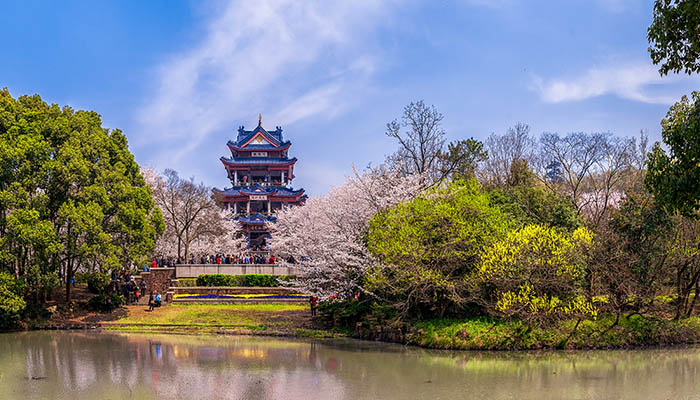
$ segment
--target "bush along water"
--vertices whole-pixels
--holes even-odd
[[[700,279],[700,214],[694,219],[670,214],[647,194],[629,195],[598,226],[568,218],[574,210],[552,214],[527,206],[538,202],[541,183],[524,180],[538,191],[521,191],[514,198],[488,196],[490,189],[473,180],[452,182],[425,191],[412,200],[388,207],[372,217],[362,235],[374,262],[359,279],[361,289],[349,295],[337,294],[324,299],[319,306],[319,320],[327,327],[351,332],[356,337],[416,344],[424,347],[467,349],[614,348],[700,342],[700,318],[694,313]]]
[[[23,312],[27,305],[23,297],[25,290],[24,285],[17,281],[13,275],[6,272],[0,272],[0,329],[4,330],[16,327],[19,322]]]

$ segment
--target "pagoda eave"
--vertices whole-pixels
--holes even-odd
[[[278,152],[286,150],[290,148],[291,144],[290,142],[286,142],[276,147],[274,145],[270,145],[271,147],[266,150]],[[239,146],[230,141],[227,145],[231,151],[251,151],[251,149],[246,146]],[[264,151],[267,149],[263,148],[256,148],[252,150],[257,150]]]
[[[270,170],[287,170],[290,166],[294,166],[297,160],[296,159],[292,159],[287,162],[281,163],[270,163],[256,162],[234,161],[228,159],[224,157],[221,157],[220,160],[227,170],[233,171],[234,170],[248,170],[251,168],[264,168]]]

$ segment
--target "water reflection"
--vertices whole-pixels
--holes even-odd
[[[196,399],[352,399],[367,398],[400,399],[426,398],[435,399],[477,398],[492,399],[525,398],[535,399],[660,398],[697,398],[700,352],[697,348],[664,350],[526,353],[451,352],[431,351],[377,343],[353,341],[322,342],[248,337],[207,337],[55,332],[31,332],[0,335],[0,399]]]

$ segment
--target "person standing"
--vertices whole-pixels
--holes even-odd
[[[311,314],[312,317],[316,316],[317,301],[317,297],[316,297],[312,295],[312,296],[309,297],[309,299]]]
[[[140,294],[145,297],[146,292],[147,288],[147,284],[144,279],[141,279],[140,283],[139,284]]]

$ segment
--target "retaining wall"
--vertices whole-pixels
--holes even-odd
[[[147,294],[141,296],[147,298],[149,293],[159,293],[164,296],[171,286],[171,280],[175,278],[175,268],[151,268],[149,272],[141,272],[139,277],[147,283]]]
[[[174,266],[176,278],[195,278],[200,275],[209,274],[241,275],[250,274],[288,275],[294,275],[297,273],[296,269],[290,267],[286,267],[274,264],[183,264]]]

